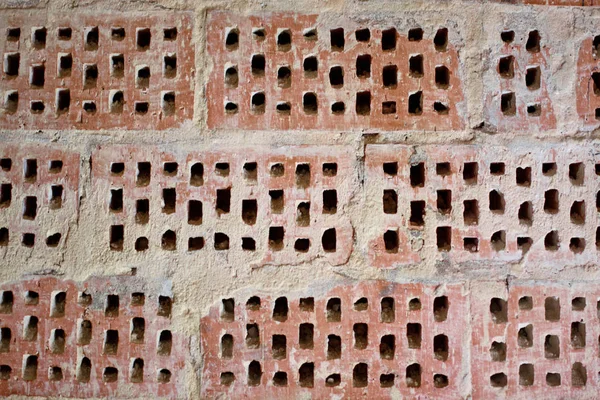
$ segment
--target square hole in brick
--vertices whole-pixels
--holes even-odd
[[[572,310],[575,311],[584,311],[586,306],[586,298],[584,297],[574,297],[572,300]]]
[[[397,192],[392,189],[388,189],[383,191],[383,210],[385,214],[396,214],[398,209],[398,199]]]
[[[385,323],[391,323],[395,321],[395,303],[394,298],[390,297],[385,297],[381,299],[381,321]]]
[[[510,43],[514,41],[515,34],[514,31],[510,30],[505,30],[500,33],[501,40],[506,43]]]
[[[516,113],[516,97],[514,92],[506,92],[501,94],[501,111],[504,115],[509,116],[514,116]]]
[[[149,200],[147,199],[139,199],[137,200],[136,201],[136,210],[135,219],[136,223],[140,224],[144,224],[148,223],[149,219]]]
[[[162,191],[162,212],[166,214],[170,214],[175,213],[176,209],[177,195],[175,188],[163,188]],[[218,192],[217,194],[217,203],[218,201]]]
[[[284,191],[282,190],[270,190],[269,195],[271,199],[271,212],[274,214],[279,214],[283,213],[284,205]]]
[[[328,322],[340,322],[342,313],[341,306],[341,300],[338,298],[330,298],[327,303],[326,308],[326,314]]]
[[[45,65],[32,65],[30,69],[30,74],[29,78],[30,86],[33,88],[42,88],[45,83]]]
[[[495,162],[490,164],[490,174],[495,175],[504,175],[505,173],[505,164],[500,162]]]
[[[337,246],[337,234],[335,228],[329,228],[324,231],[322,235],[321,242],[324,252],[328,253],[332,253],[336,252]]]
[[[124,97],[124,95],[122,91],[111,91],[110,98],[111,98],[110,103],[110,112],[112,113],[119,114],[123,112],[123,106],[125,102]]]
[[[585,245],[586,243],[584,238],[576,237],[575,237],[570,239],[569,245],[569,249],[574,253],[578,254],[582,253],[585,249]]]
[[[299,344],[301,349],[313,349],[314,345],[314,325],[310,323],[303,323],[299,325]]]
[[[228,250],[230,245],[229,242],[229,237],[225,234],[220,232],[216,232],[214,235],[214,246],[215,250],[221,251],[222,250]]]
[[[218,215],[228,214],[231,209],[231,188],[225,189],[217,189],[217,200],[215,209],[216,209]]]
[[[288,29],[281,29],[277,34],[277,47],[278,51],[286,52],[290,50],[291,49],[292,39],[292,34],[290,30]]]
[[[436,33],[434,37],[434,45],[437,52],[446,51],[447,46],[448,42],[448,29],[446,28],[439,28],[436,32]]]
[[[541,76],[541,71],[539,66],[529,66],[526,70],[526,74],[525,79],[526,85],[529,90],[536,90],[540,88]]]
[[[410,205],[411,215],[410,213],[409,225],[412,227],[418,227],[423,226],[425,222],[424,217],[425,219],[425,205],[426,207],[425,201],[411,201]]]
[[[585,201],[574,201],[571,207],[570,212],[570,219],[573,224],[581,225],[585,223],[586,214],[585,209]]]
[[[397,38],[398,34],[395,28],[390,28],[382,31],[382,37],[381,41],[382,45],[382,50],[384,51],[388,51],[395,50],[396,48],[397,42]]]
[[[16,42],[14,41],[19,41],[21,33],[21,29],[17,27],[10,27],[6,29],[7,40],[9,41]]]
[[[99,31],[98,27],[87,27],[89,28],[85,28],[85,50],[90,51],[94,51],[98,49],[99,39]]]
[[[149,247],[149,242],[147,238],[148,237],[141,237],[137,238],[135,243],[134,246],[135,250],[139,252],[144,251],[146,251]]]
[[[135,102],[134,105],[134,107],[136,115],[145,115],[147,114],[149,109],[149,105],[148,102]]]
[[[392,176],[396,176],[398,173],[398,163],[396,162],[385,162],[387,163],[383,163],[383,170],[385,175]]]
[[[489,308],[491,316],[493,322],[497,324],[504,323],[508,322],[508,302],[503,299],[495,297],[491,299]]]
[[[532,310],[533,308],[533,298],[530,296],[523,296],[519,298],[518,302],[518,306],[520,310]]]
[[[303,101],[302,101],[304,113],[310,115],[314,115],[318,113],[318,103],[317,96],[315,93],[309,92],[303,94]]]
[[[414,55],[410,56],[409,61],[409,71],[410,75],[414,78],[419,78],[423,76],[424,72],[423,60],[423,56],[420,54],[416,55]]]
[[[382,74],[382,79],[384,87],[391,88],[393,88],[397,87],[397,83],[398,79],[397,80],[398,69],[396,65],[388,65],[383,67]]]
[[[451,212],[452,208],[452,192],[449,190],[437,190],[437,211],[443,214],[447,214]]]
[[[163,29],[163,39],[166,41],[173,41],[177,40],[178,31],[176,27],[168,27]]]
[[[534,382],[534,368],[533,364],[527,364],[521,364],[519,367],[519,385],[522,386],[532,386]]]
[[[87,64],[89,65],[84,65],[84,89],[95,88],[97,84],[98,74],[98,69],[97,65],[93,64]]]
[[[112,225],[110,228],[110,249],[115,251],[119,251],[123,250],[124,236],[124,225]]]
[[[57,114],[61,114],[66,113],[69,111],[71,100],[70,89],[58,89],[56,92],[56,106]]]
[[[560,373],[556,373],[548,372],[546,375],[546,384],[551,387],[556,387],[561,385],[561,377]]]
[[[310,247],[310,239],[306,238],[300,238],[295,240],[294,247],[295,251],[302,253],[305,253],[309,251]]]
[[[335,214],[337,211],[337,207],[338,201],[337,196],[337,192],[335,189],[323,190],[323,214]]]
[[[501,362],[505,361],[506,359],[506,343],[501,342],[493,341],[489,351],[492,361]]]
[[[425,163],[417,163],[419,164],[414,164],[410,166],[410,182],[412,187],[424,187],[425,183]]]
[[[583,185],[584,181],[585,174],[584,171],[584,164],[580,162],[576,163],[573,163],[569,164],[569,176],[570,182],[574,185],[579,185],[579,186]]]
[[[19,100],[19,95],[17,91],[7,91],[6,94],[5,98],[4,107],[7,113],[12,114],[16,112],[18,108]]]
[[[111,38],[112,40],[121,41],[125,38],[125,29],[121,27],[112,27],[111,30]]]
[[[421,386],[421,366],[417,362],[406,367],[406,385],[409,387],[416,388]]]
[[[334,88],[339,88],[343,87],[344,83],[344,74],[343,67],[341,66],[333,66],[332,68],[331,66],[329,73],[329,77],[330,85]]]
[[[27,196],[24,198],[23,205],[23,219],[32,220],[36,219],[37,213],[37,197],[33,196]]]
[[[171,116],[175,114],[176,108],[176,97],[175,92],[169,91],[167,92],[163,92],[162,95],[162,100],[161,102],[163,114],[166,116]]]
[[[557,251],[559,247],[559,239],[558,232],[554,230],[552,231],[551,231],[547,234],[546,235],[544,239],[544,245],[546,249],[546,250],[553,251]]]
[[[529,324],[519,328],[517,335],[517,342],[519,347],[528,348],[533,346],[533,325]]]
[[[19,72],[20,62],[20,53],[7,53],[4,57],[4,73],[10,78],[18,76]]]
[[[263,76],[264,76],[265,72],[265,68],[266,62],[264,54],[254,54],[251,59],[251,68],[252,74],[258,77]]]
[[[478,201],[474,199],[470,200],[464,200],[463,203],[464,210],[463,211],[463,219],[465,225],[477,225],[479,221],[479,208]]]
[[[509,55],[510,56],[505,56],[500,58],[498,62],[498,72],[502,78],[513,78],[514,76],[514,57]]]
[[[532,202],[527,201],[529,202],[523,202],[519,207],[518,213],[519,223],[526,225],[531,226],[533,218],[533,207]]]
[[[203,180],[204,168],[202,163],[194,163],[190,168],[190,185],[193,186],[199,186],[203,185],[204,181]]]
[[[309,56],[305,58],[304,59],[303,64],[304,76],[309,79],[318,77],[318,62],[317,57],[313,56]]]
[[[448,105],[438,101],[437,101],[433,103],[433,108],[435,112],[441,115],[447,115],[449,111],[449,109]]]
[[[10,206],[12,199],[12,185],[10,184],[6,183],[4,184],[0,184],[0,208],[6,208]]]
[[[269,227],[269,236],[268,240],[269,244],[269,248],[273,251],[281,251],[284,247],[284,236],[285,232],[283,227]]]
[[[437,227],[436,230],[437,243],[437,247],[439,251],[451,251],[451,240],[452,242],[451,233],[451,227],[445,226],[441,227]]]
[[[368,325],[365,323],[356,323],[353,325],[354,339],[354,348],[359,350],[363,350],[367,348],[368,344]]]
[[[506,246],[506,233],[504,230],[500,230],[493,233],[490,240],[491,245],[492,249],[496,251],[500,251],[505,250]]]
[[[176,54],[172,53],[174,54],[168,54],[164,56],[163,61],[163,73],[165,77],[166,78],[171,79],[176,77],[177,73],[177,58]]]
[[[479,242],[478,238],[474,237],[467,237],[463,238],[463,246],[465,250],[473,253],[478,252],[479,248]]]
[[[382,114],[387,115],[396,114],[397,110],[395,101],[388,101],[382,103]]]
[[[528,116],[540,116],[541,114],[541,105],[538,103],[531,103],[527,104],[527,112]]]
[[[544,211],[551,214],[556,214],[559,210],[559,194],[558,190],[554,189],[550,189],[545,192],[544,197],[545,198],[544,203]]]
[[[420,115],[422,114],[423,104],[423,100],[422,91],[418,91],[409,94],[408,103],[408,113],[412,115]]]
[[[151,41],[151,33],[149,28],[138,28],[136,31],[136,40],[137,50],[140,51],[145,51],[149,49]]]
[[[32,28],[32,44],[35,49],[41,49],[45,48],[46,44],[47,34],[47,29],[44,27],[34,27],[36,28]]]
[[[357,77],[362,79],[371,77],[371,67],[372,59],[371,55],[367,54],[362,54],[357,57],[356,62],[356,73]]]
[[[530,186],[531,184],[531,167],[518,167],[516,170],[516,181],[517,185],[524,186]]]
[[[301,311],[308,312],[313,312],[314,310],[314,298],[312,297],[308,297],[304,298],[300,298],[299,303],[299,307]]]
[[[395,336],[390,334],[391,335],[386,335],[382,336],[379,347],[380,357],[383,359],[391,360],[394,359],[395,353]]]
[[[330,35],[331,51],[342,51],[344,50],[345,42],[344,29],[342,28],[338,28],[330,30]]]
[[[441,163],[436,163],[436,174],[439,175],[443,176],[447,176],[452,174],[451,164],[448,162],[443,162]]]
[[[0,313],[3,314],[11,314],[13,310],[14,298],[14,296],[12,291],[2,291],[0,295]]]
[[[385,247],[386,252],[394,254],[398,253],[399,246],[399,242],[398,231],[396,230],[388,230],[383,234],[383,239]]]
[[[557,168],[557,164],[554,162],[547,162],[542,164],[542,171],[543,175],[548,176],[553,176],[556,174]]]
[[[8,172],[11,170],[12,166],[12,159],[8,158],[1,158],[0,161],[0,169],[3,171]]]
[[[355,301],[353,306],[355,311],[366,311],[368,308],[368,299],[365,297],[361,297]]]

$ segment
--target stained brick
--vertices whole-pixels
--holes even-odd
[[[489,68],[484,71],[483,76],[485,90],[484,96],[486,124],[490,125],[490,129],[495,129],[501,132],[524,131],[541,131],[556,128],[556,118],[553,104],[548,92],[548,82],[552,78],[549,67],[553,56],[550,49],[547,45],[550,34],[543,26],[532,26],[526,30],[519,29],[523,26],[494,26],[486,30],[492,44],[488,58]]]
[[[173,152],[151,147],[110,146],[99,148],[93,156],[94,202],[98,206],[102,239],[106,250],[122,251],[126,254],[136,254],[147,249],[153,254],[167,250],[183,253],[195,250],[240,255],[253,264],[281,264],[302,262],[321,257],[335,265],[345,263],[350,255],[353,243],[353,229],[346,211],[352,192],[353,168],[349,151],[340,147],[289,147],[274,149],[256,147],[233,151],[228,150]]]
[[[306,396],[321,397],[356,397],[366,395],[377,398],[391,398],[395,395],[446,398],[462,397],[461,378],[464,372],[462,347],[464,339],[463,331],[468,306],[461,285],[433,286],[418,284],[370,283],[364,282],[353,286],[341,285],[325,292],[289,293],[280,297],[249,291],[224,300],[212,307],[208,315],[202,318],[201,333],[204,358],[202,396],[209,398],[221,396],[238,397],[242,395],[261,398]],[[288,306],[283,320],[280,305],[284,300]]]
[[[579,49],[577,64],[577,85],[576,89],[577,101],[577,111],[584,125],[589,126],[598,126],[598,122],[600,118],[600,74],[597,69],[599,63],[598,58],[600,55],[600,36],[584,38]]]
[[[163,129],[179,126],[183,122],[191,119],[193,112],[193,86],[194,48],[191,42],[192,32],[192,19],[189,13],[173,12],[140,16],[136,14],[83,14],[55,15],[47,20],[45,14],[34,15],[15,12],[0,16],[1,25],[11,29],[20,28],[21,34],[16,41],[3,34],[0,38],[0,50],[4,65],[1,84],[2,105],[6,111],[0,118],[5,127],[35,129],[105,129],[116,128],[133,130],[144,129]]]
[[[320,18],[316,15],[274,14],[263,16],[248,16],[217,11],[209,13],[208,50],[214,65],[207,89],[209,127],[253,129],[353,129],[373,128],[387,130],[422,129],[453,130],[464,126],[462,115],[463,94],[458,54],[454,44],[456,32],[442,26],[424,31],[416,25],[411,32],[420,32],[418,36],[410,37],[410,32],[399,32],[393,22],[361,25],[343,18]]]
[[[182,371],[186,354],[184,338],[171,329],[170,315],[162,313],[166,300],[171,300],[171,294],[148,290],[144,282],[136,278],[119,277],[115,278],[93,278],[81,283],[53,278],[37,278],[10,284],[3,284],[1,288],[0,320],[2,357],[1,363],[0,395],[5,396],[11,395],[46,396],[50,394],[68,397],[114,397],[161,396],[174,398],[182,394]],[[166,376],[170,376],[169,382],[164,381]]]
[[[38,249],[42,247],[53,248],[65,248],[65,243],[70,225],[74,223],[79,207],[79,154],[54,147],[47,147],[32,145],[19,145],[7,144],[0,149],[0,245],[16,249],[26,246]]]
[[[443,149],[436,146],[368,145],[366,152],[366,189],[374,205],[368,214],[377,237],[367,237],[370,258],[377,267],[389,267],[429,260],[451,259],[456,262],[484,260],[512,261],[524,259],[531,263],[566,265],[596,262],[598,257],[596,232],[598,221],[594,206],[599,183],[596,168],[597,158],[585,148],[573,148],[569,153],[552,146],[539,147],[535,156],[526,149],[471,146],[447,146]]]
[[[598,390],[598,339],[600,332],[598,323],[597,304],[600,294],[596,285],[580,283],[569,285],[546,282],[514,282],[508,287],[487,282],[487,293],[471,297],[471,305],[473,322],[472,339],[472,350],[473,398],[529,398],[534,397],[557,398],[573,397],[575,393],[581,398],[595,398]],[[500,317],[503,312],[507,318]]]

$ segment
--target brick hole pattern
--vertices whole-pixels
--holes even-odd
[[[408,396],[421,395],[447,399],[458,397],[462,369],[462,328],[466,322],[467,303],[459,285],[446,286],[442,289],[420,284],[393,284],[381,283],[361,283],[355,286],[339,286],[317,297],[300,297],[297,293],[286,296],[288,308],[286,318],[282,319],[277,307],[282,298],[254,293],[225,300],[226,307],[219,301],[201,321],[202,347],[205,351],[202,395],[209,398],[221,395],[235,397],[242,394],[263,398],[307,395],[357,397],[366,393],[377,398],[391,398],[393,392]],[[380,340],[387,335],[395,335],[394,358],[383,358],[380,354]],[[341,338],[341,358],[333,358],[328,353],[328,338],[331,334]],[[313,324],[313,345],[305,345],[300,336],[303,324]],[[434,345],[434,336],[447,335],[448,354],[446,359],[439,351],[443,344]],[[231,334],[232,344],[227,346],[231,354],[221,352],[221,337]],[[249,365],[259,363],[262,374],[259,379],[248,371]],[[434,303],[447,296],[447,308],[437,308],[438,314],[434,313]],[[281,337],[277,336],[277,351],[271,351],[274,335],[285,335],[285,357]],[[382,314],[381,299],[393,299],[393,312],[391,317],[388,302]],[[258,344],[254,341],[247,345],[247,329],[253,329],[253,338],[258,333]],[[314,375],[303,374],[302,365],[314,364]],[[281,386],[281,380],[274,379],[281,372],[287,373],[287,383]],[[248,299],[253,298],[255,304],[258,296],[261,306],[247,307]],[[419,323],[421,337],[418,346],[416,338]],[[307,298],[314,302],[307,307]],[[335,356],[339,356],[339,349],[334,349]],[[339,302],[330,307],[332,299]],[[340,314],[338,323],[333,316]],[[415,299],[420,301],[418,309]]]
[[[144,395],[175,398],[181,391],[182,380],[181,373],[186,352],[183,338],[170,329],[170,311],[165,303],[173,307],[173,300],[169,294],[151,293],[144,289],[144,283],[128,277],[113,278],[93,278],[81,283],[50,278],[33,279],[1,286],[0,325],[4,339],[7,332],[5,328],[10,329],[10,342],[7,346],[3,340],[0,367],[0,395],[18,394],[29,396],[42,396],[50,394],[70,397],[134,397]],[[118,345],[115,352],[107,355],[103,345],[108,331],[118,331]],[[78,327],[84,319],[92,323],[90,341],[79,342],[78,337]],[[143,318],[145,322],[143,336],[137,335],[135,343],[130,338],[133,318]],[[51,338],[56,330],[64,330],[64,352],[60,352],[61,345],[52,346]],[[133,383],[130,374],[135,359],[143,359],[143,371]],[[78,367],[85,356],[92,362],[88,379],[79,373]],[[24,333],[29,317],[37,317],[37,335]],[[171,332],[171,348],[169,353],[168,346],[158,347],[161,333],[166,331]],[[37,368],[25,369],[27,356],[37,356]],[[118,296],[118,303],[106,313],[108,296]],[[132,293],[142,293],[144,301],[132,301]],[[59,293],[64,293],[62,310],[55,298]],[[56,368],[53,377],[62,379],[51,380],[49,370],[56,367],[60,368],[60,374]],[[114,371],[106,368],[113,368],[117,370],[116,381],[111,381]],[[80,300],[80,293],[85,293],[89,302]],[[163,379],[170,374],[170,380]]]
[[[597,196],[600,185],[596,158],[586,150],[580,149],[567,155],[553,147],[542,148],[534,155],[527,152],[494,147],[458,146],[441,149],[435,146],[411,147],[399,145],[368,145],[366,153],[366,189],[375,205],[372,209],[371,220],[378,227],[377,237],[368,238],[369,254],[375,266],[386,267],[423,261],[420,250],[424,248],[437,248],[434,258],[449,258],[458,262],[495,259],[504,262],[525,257],[531,262],[557,263],[561,265],[594,262],[598,259],[598,237]],[[420,215],[421,221],[412,219]],[[419,202],[423,208],[420,213]]]
[[[418,129],[455,130],[464,126],[460,109],[463,97],[457,50],[452,46],[453,31],[448,31],[449,41],[437,50],[433,40],[437,30],[447,28],[442,26],[429,28],[416,40],[408,40],[408,32],[397,31],[394,35],[395,44],[392,50],[382,50],[382,31],[394,28],[393,23],[385,27],[361,26],[352,21],[340,20],[338,25],[331,21],[326,25],[315,15],[275,14],[264,17],[242,16],[224,12],[212,12],[209,17],[208,36],[208,50],[213,59],[214,66],[208,86],[208,126],[216,128],[271,129],[322,129],[374,128],[387,130]],[[331,32],[343,26],[344,47],[341,51],[332,50]],[[343,67],[343,84],[332,87],[329,71],[335,67]],[[278,69],[285,65],[291,69],[291,84],[278,84]],[[435,67],[447,68],[447,84],[435,85]],[[253,55],[265,55],[263,71],[258,74],[252,72]],[[398,69],[391,73],[398,82],[384,83],[383,72],[385,66],[394,66]],[[409,69],[409,58],[421,55],[421,64],[415,76]],[[281,46],[278,42],[281,31],[291,34],[291,45]],[[231,68],[237,69],[233,82],[226,82],[226,71]],[[357,70],[362,57],[368,67],[363,73]],[[413,113],[409,113],[409,98],[413,93]],[[305,111],[303,102],[307,99],[311,100],[309,109]],[[311,62],[310,57],[316,57],[317,72]],[[260,107],[252,100],[258,92]],[[303,70],[309,58],[308,73]],[[311,104],[316,95],[316,109]],[[258,29],[261,39],[257,40]]]
[[[489,58],[490,67],[484,74],[484,82],[497,82],[497,90],[485,92],[485,103],[490,105],[485,110],[487,123],[499,131],[520,131],[552,129],[556,127],[556,120],[551,99],[548,93],[547,83],[552,77],[549,70],[550,49],[546,45],[549,34],[540,28],[533,27],[529,30],[508,28],[491,29],[490,34],[496,45],[492,47]],[[495,85],[487,84],[485,90],[490,90]],[[536,35],[539,46],[529,46],[535,43]]]
[[[5,31],[0,38],[0,51],[3,61],[1,102],[6,111],[0,115],[0,120],[6,127],[36,129],[100,129],[119,128],[132,130],[143,129],[164,129],[178,126],[193,116],[193,87],[194,49],[192,43],[192,19],[190,14],[178,12],[140,17],[134,14],[122,16],[77,14],[68,16],[54,16],[50,25],[45,18],[16,13],[3,16],[0,23],[8,29],[20,28],[18,40],[9,40]],[[15,72],[7,71],[7,57],[18,55],[19,61]],[[45,29],[44,45],[34,41],[35,32]],[[138,81],[138,70],[151,73],[148,81]],[[111,70],[114,56],[123,66],[115,73]],[[43,85],[31,86],[31,76],[44,77],[35,81]],[[149,30],[150,36],[149,46],[145,46],[145,34]],[[39,66],[45,70],[36,75],[32,72]],[[70,35],[58,34],[70,28]],[[63,102],[59,102],[59,92],[63,94]],[[141,45],[138,45],[138,37],[141,33]],[[166,66],[164,57],[170,57]],[[60,63],[63,56],[68,61]],[[118,98],[122,93],[122,103]],[[113,108],[113,99],[117,105]]]
[[[94,200],[104,212],[102,230],[99,234],[108,250],[136,254],[144,251],[136,251],[136,242],[141,238],[147,239],[147,254],[172,250],[182,253],[193,251],[214,252],[226,255],[233,251],[246,256],[250,262],[281,264],[310,260],[318,255],[335,265],[345,262],[351,253],[353,244],[353,229],[345,212],[351,193],[349,188],[353,179],[350,152],[334,147],[287,147],[276,150],[253,148],[242,151],[200,151],[184,154],[172,153],[155,148],[105,147],[97,150],[93,155]],[[142,199],[149,199],[149,219],[142,222],[136,218],[136,202]],[[150,163],[149,180],[141,187],[137,182],[138,163]],[[111,194],[113,190],[122,191],[122,207],[118,210],[111,210]],[[111,244],[110,231],[114,225],[124,230],[123,242]],[[189,205],[190,201],[200,201],[202,211],[190,222]],[[244,201],[255,201],[255,216],[244,216]],[[300,223],[298,209],[304,203],[309,203],[307,217]],[[169,209],[165,209],[165,188],[174,198]],[[192,174],[193,165],[202,164],[202,178]],[[299,182],[297,168],[309,168],[309,173]],[[110,172],[115,164],[120,164],[123,169],[117,174]],[[165,166],[175,168],[175,172],[165,173]],[[277,202],[283,195],[283,204]]]
[[[23,247],[44,248],[64,248],[70,224],[74,223],[79,207],[78,189],[79,185],[79,154],[49,147],[5,145],[0,151],[0,235],[0,245],[15,249]]]
[[[504,293],[478,301],[471,299],[472,315],[475,322],[472,333],[473,398],[491,398],[502,397],[513,398],[540,397],[562,398],[573,397],[574,393],[585,398],[595,398],[600,383],[599,342],[600,329],[597,303],[600,296],[597,286],[586,284],[574,284],[570,287],[548,284],[541,285],[518,283]]]
[[[588,126],[598,126],[600,118],[600,74],[598,71],[598,66],[600,62],[600,48],[598,44],[600,41],[600,36],[586,38],[581,44],[579,50],[577,64],[577,85],[576,89],[577,103],[577,111],[583,123]]]

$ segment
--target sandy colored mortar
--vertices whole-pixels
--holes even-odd
[[[0,141],[6,144],[52,146],[80,154],[79,193],[79,211],[68,223],[68,245],[51,251],[42,246],[34,250],[0,251],[0,282],[12,282],[28,277],[48,274],[81,282],[92,275],[130,275],[134,267],[139,280],[170,282],[176,303],[172,318],[172,330],[190,338],[191,348],[185,368],[187,393],[185,398],[199,398],[201,391],[200,321],[220,299],[257,290],[273,298],[290,292],[299,293],[316,284],[325,292],[342,283],[376,280],[395,282],[467,282],[484,278],[502,281],[508,277],[568,282],[574,280],[593,282],[600,278],[596,255],[580,262],[544,264],[544,260],[530,263],[526,258],[517,257],[501,262],[493,259],[488,263],[454,260],[440,264],[436,246],[425,246],[419,251],[422,261],[380,269],[372,263],[368,240],[381,234],[377,223],[381,216],[372,219],[373,206],[369,199],[379,198],[379,189],[365,186],[365,154],[370,144],[432,145],[473,144],[482,149],[492,146],[535,152],[535,148],[551,146],[564,155],[587,153],[589,160],[596,156],[599,143],[596,123],[586,123],[580,118],[577,99],[579,46],[597,34],[599,11],[593,8],[523,6],[471,1],[291,1],[167,1],[142,2],[100,1],[77,2],[52,0],[45,2],[7,2],[0,4],[3,21],[23,12],[42,14],[51,23],[59,15],[79,12],[93,15],[99,11],[125,15],[129,12],[158,14],[178,10],[192,11],[194,20],[195,70],[194,94],[193,117],[179,127],[163,131],[83,130],[18,130],[0,126]],[[206,88],[215,66],[207,53],[207,14],[212,10],[227,10],[244,16],[272,12],[341,14],[347,20],[368,24],[372,21],[384,21],[400,28],[416,23],[432,32],[432,27],[447,23],[452,29],[450,40],[459,57],[457,66],[465,101],[461,110],[465,129],[449,131],[381,131],[377,129],[303,130],[274,131],[235,129],[208,129]],[[122,256],[108,250],[105,225],[98,222],[105,217],[96,198],[91,159],[98,146],[155,146],[158,150],[183,155],[193,151],[209,151],[260,146],[264,148],[301,145],[339,146],[352,154],[347,178],[337,190],[348,196],[343,211],[354,231],[352,254],[342,265],[333,266],[325,258],[315,257],[306,262],[291,262],[280,265],[259,264],[255,269],[242,253],[222,254],[211,249],[199,253],[153,251],[143,256]],[[513,29],[522,45],[529,30],[538,29],[542,38],[544,63],[543,80],[555,122],[503,124],[493,110],[498,110],[499,79],[495,69],[502,44],[498,34],[505,29]],[[582,189],[592,207],[598,184]],[[475,284],[482,299],[488,292],[488,286]],[[516,93],[527,93],[522,81],[516,85]],[[507,196],[506,203],[518,202],[519,198]],[[562,221],[555,229],[568,228],[568,222]],[[476,195],[485,198],[487,192],[482,188]],[[587,223],[588,236],[592,234],[592,222]],[[490,224],[491,220],[481,219],[480,225]],[[596,210],[588,212],[596,220]],[[503,292],[490,287],[490,292]]]

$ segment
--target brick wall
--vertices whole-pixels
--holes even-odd
[[[170,0],[73,4],[13,0],[0,5],[0,390],[0,397],[218,399],[358,398],[595,399],[599,388],[600,143],[597,136],[600,118],[599,30],[596,0],[477,1],[467,0],[400,2],[353,0],[235,3]]]

